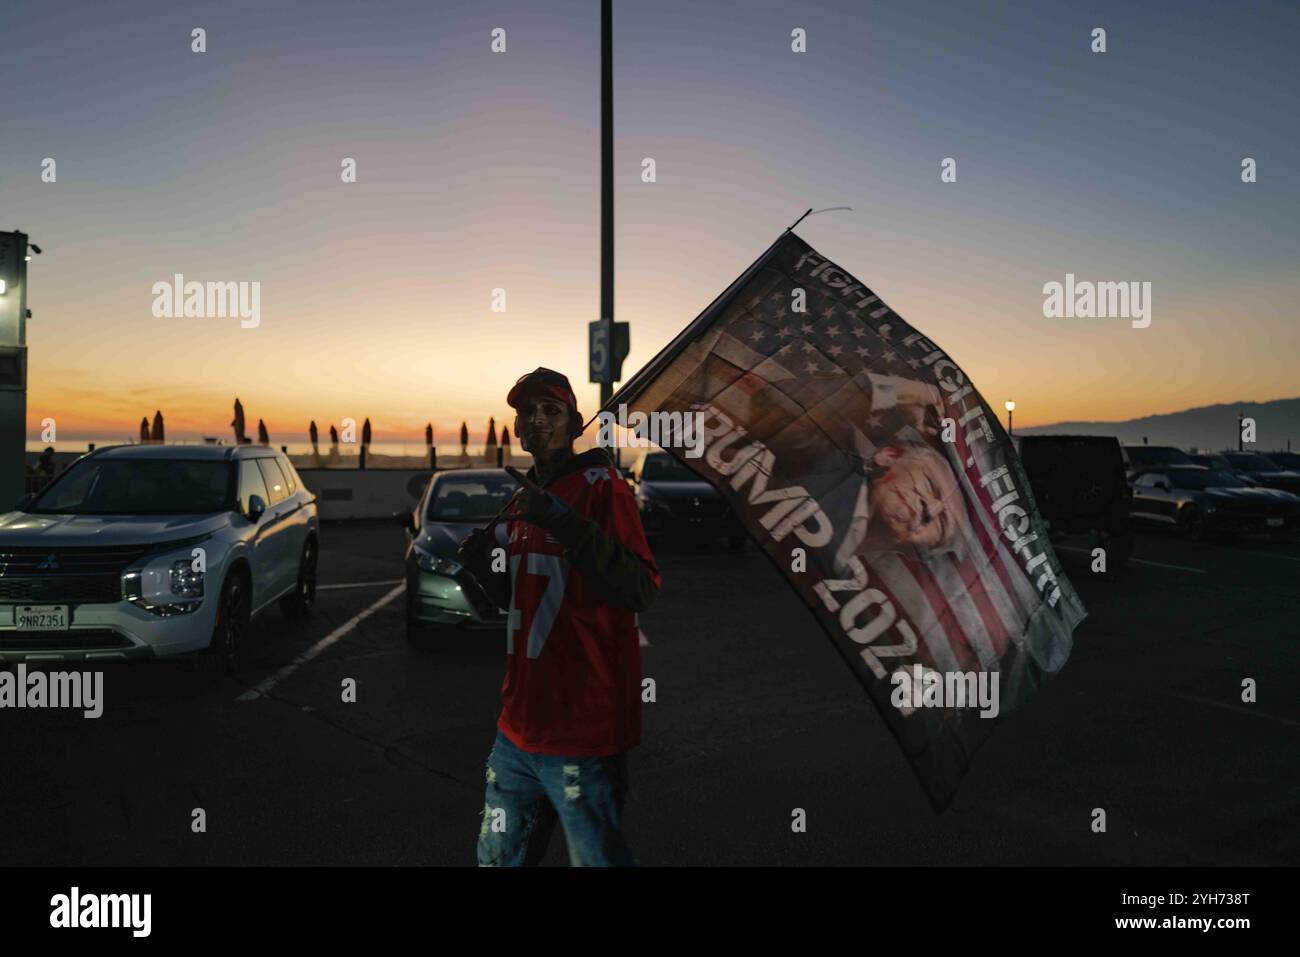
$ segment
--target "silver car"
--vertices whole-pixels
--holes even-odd
[[[0,515],[0,661],[159,657],[192,654],[199,670],[220,670],[231,666],[244,644],[252,617],[275,603],[289,616],[307,615],[315,599],[319,534],[316,501],[285,456],[263,446],[109,446],[81,457],[36,496],[24,496],[13,511]]]
[[[394,516],[406,530],[405,574],[406,580],[406,625],[408,638],[415,638],[423,632],[452,627],[463,631],[480,630],[503,633],[506,615],[492,604],[456,559],[457,546],[475,529],[485,527],[505,506],[520,486],[503,468],[461,469],[435,473],[413,512],[399,512]],[[504,520],[496,526],[495,537],[502,549],[508,549]]]

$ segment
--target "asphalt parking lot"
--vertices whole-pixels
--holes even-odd
[[[1300,547],[1259,541],[1194,544],[1167,533],[1143,533],[1128,571],[1111,581],[1092,576],[1082,551],[1062,549],[1062,561],[1089,609],[1066,668],[1025,711],[1009,719],[981,750],[952,808],[936,816],[877,714],[797,598],[754,547],[660,549],[664,589],[642,618],[644,674],[656,678],[658,701],[645,705],[645,743],[633,752],[626,830],[644,864],[1293,864],[1300,856],[1300,662],[1297,605]],[[402,533],[395,525],[360,523],[324,527],[319,607],[305,623],[288,623],[273,610],[254,624],[269,645],[227,678],[201,678],[180,662],[130,662],[106,667],[104,715],[93,721],[63,710],[0,711],[0,865],[472,864],[482,802],[483,763],[494,734],[505,642],[485,637],[408,644],[403,631],[399,582]],[[1241,703],[1244,678],[1258,682],[1257,703]],[[793,808],[807,811],[807,833],[791,832]],[[1091,830],[1093,808],[1107,811],[1106,833]],[[548,861],[567,861],[558,831]],[[356,681],[356,703],[340,700],[348,678]],[[196,807],[206,814],[205,834],[190,827]]]

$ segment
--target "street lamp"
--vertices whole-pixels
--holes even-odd
[[[1008,433],[1009,435],[1013,434],[1013,428],[1012,424],[1014,411],[1016,406],[1015,402],[1011,400],[1008,400],[1003,404],[1008,414]]]

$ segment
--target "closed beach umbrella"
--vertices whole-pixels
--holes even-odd
[[[338,433],[336,427],[331,424],[330,428],[329,428],[331,444],[337,446],[339,439]]]
[[[269,445],[270,442],[268,430],[263,420],[259,417],[258,428],[258,440],[260,444]]]
[[[162,414],[160,410],[156,410],[151,432],[151,440],[158,442],[165,442],[164,422]]]
[[[235,440],[237,444],[245,444],[247,440],[245,434],[245,414],[242,404],[237,397],[234,406],[234,418],[231,424],[234,430]]]
[[[460,431],[460,444],[463,451],[468,443],[468,432],[466,423],[462,421],[462,425]]]
[[[314,420],[311,420],[309,428],[309,435],[311,444],[315,447],[318,443],[318,427]]]
[[[139,437],[141,442],[148,442],[150,439],[150,429],[147,417],[142,417],[139,429]]]
[[[425,438],[426,446],[432,447],[434,435],[431,423],[426,425]]]
[[[489,466],[495,465],[498,452],[494,418],[490,418],[488,433],[486,439],[484,453],[484,462]]]
[[[362,437],[362,444],[367,447],[371,442],[372,434],[371,423],[367,416],[363,424]]]

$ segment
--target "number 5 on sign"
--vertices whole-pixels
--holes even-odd
[[[589,323],[589,381],[595,383],[613,382],[610,376],[609,324],[602,320]]]
[[[628,354],[630,346],[630,323],[599,320],[589,323],[589,381],[596,383],[614,383],[622,378],[622,365]]]

